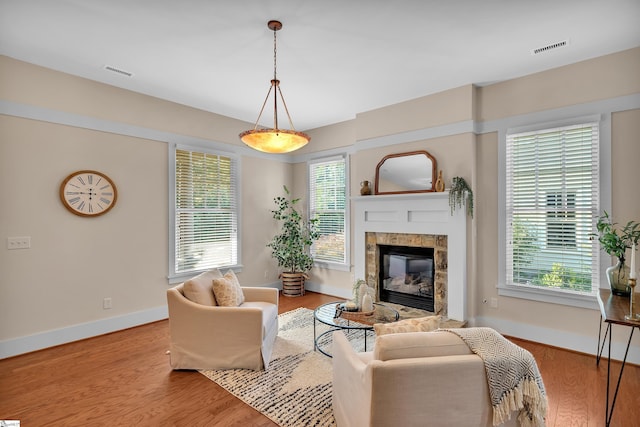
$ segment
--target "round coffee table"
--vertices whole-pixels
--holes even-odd
[[[367,351],[367,340],[368,332],[373,330],[373,324],[378,323],[387,323],[399,320],[399,313],[391,307],[380,303],[374,303],[374,312],[370,315],[366,316],[364,315],[360,316],[357,312],[344,312],[339,309],[339,305],[345,301],[337,301],[324,304],[318,307],[314,311],[314,349],[327,356],[332,358],[332,355],[322,348],[328,343],[321,343],[322,338],[338,330],[351,331],[362,330],[364,337],[364,351]],[[317,335],[317,322],[330,326],[329,330],[323,332]]]

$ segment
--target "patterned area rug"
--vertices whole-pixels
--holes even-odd
[[[226,370],[208,370],[201,373],[282,427],[321,426],[335,426],[332,408],[332,368],[331,359],[314,350],[313,311],[304,307],[279,315],[279,330],[269,368],[264,371],[256,371],[240,369]],[[349,338],[357,351],[362,351],[364,342],[361,331]],[[318,335],[329,328],[317,322]],[[323,348],[330,350],[330,342],[325,340]],[[373,340],[370,335],[368,345],[372,346]]]

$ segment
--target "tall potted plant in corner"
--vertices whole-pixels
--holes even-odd
[[[297,208],[300,198],[293,199],[287,187],[283,186],[286,196],[274,197],[276,209],[272,210],[273,218],[280,222],[281,230],[267,245],[272,251],[272,255],[277,261],[278,267],[282,269],[280,276],[283,287],[283,296],[298,296],[304,294],[304,283],[308,277],[307,273],[313,267],[313,259],[311,255],[310,248],[314,241],[318,239],[319,235],[316,227],[317,219],[310,219],[306,220]]]
[[[640,238],[640,224],[634,221],[630,221],[623,227],[619,230],[615,228],[617,224],[613,222],[605,210],[604,215],[599,217],[596,224],[597,236],[601,247],[608,255],[617,257],[617,263],[606,270],[607,277],[612,293],[617,295],[628,296],[630,293],[628,282],[630,270],[626,263],[625,254],[627,249],[632,247],[634,243],[637,245]]]

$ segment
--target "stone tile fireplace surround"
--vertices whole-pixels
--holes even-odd
[[[431,247],[435,249],[435,313],[447,318],[463,321],[466,319],[466,252],[466,216],[462,210],[457,210],[452,216],[448,202],[448,191],[439,193],[427,193],[363,196],[352,198],[354,219],[354,271],[356,279],[364,278],[370,286],[374,286],[378,295],[378,245],[391,245],[414,247]]]

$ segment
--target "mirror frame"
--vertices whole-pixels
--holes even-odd
[[[400,194],[415,193],[436,192],[435,188],[437,177],[437,163],[435,158],[431,154],[424,150],[418,150],[416,151],[386,155],[377,165],[375,175],[375,183],[374,194],[378,195],[381,194]],[[414,155],[425,155],[432,163],[432,185],[430,189],[418,190],[396,191],[379,191],[379,177],[380,169],[386,160],[401,157],[413,156]]]

